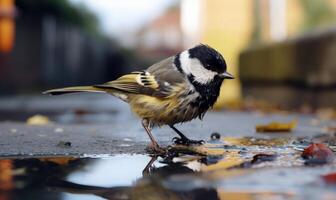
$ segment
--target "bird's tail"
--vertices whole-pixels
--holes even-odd
[[[77,86],[75,87],[69,87],[56,89],[48,90],[44,92],[43,93],[43,94],[58,95],[66,94],[70,93],[87,92],[98,92],[105,93],[106,91],[106,89],[94,87],[95,86]]]

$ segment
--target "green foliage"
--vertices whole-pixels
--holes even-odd
[[[16,0],[16,5],[20,13],[27,13],[38,16],[45,15],[53,15],[58,19],[70,24],[76,25],[83,28],[92,33],[98,33],[98,21],[96,17],[93,13],[88,10],[88,8],[83,5],[77,6],[73,5],[66,0]]]
[[[333,6],[331,6],[329,1],[325,0],[300,0],[302,8],[303,8],[304,14],[303,31],[308,31],[316,28],[319,27],[336,23],[336,14],[334,9]]]

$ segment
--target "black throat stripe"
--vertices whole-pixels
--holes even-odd
[[[177,54],[174,59],[174,63],[177,69],[180,73],[184,74],[184,73],[181,67],[180,56],[180,54]]]

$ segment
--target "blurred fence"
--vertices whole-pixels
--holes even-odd
[[[113,79],[124,72],[129,71],[127,67],[128,61],[120,51],[119,47],[106,38],[90,34],[79,27],[63,22],[50,15],[39,16],[22,14],[17,17],[14,44],[13,50],[9,53],[0,53],[0,94],[8,94],[18,92],[29,92],[33,90],[69,85],[82,84],[93,84]]]

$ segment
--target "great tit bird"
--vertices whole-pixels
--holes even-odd
[[[221,85],[224,79],[233,79],[232,75],[228,73],[226,63],[222,55],[218,51],[207,45],[201,44],[179,53],[154,64],[145,70],[141,71],[137,71],[124,75],[117,79],[103,84],[88,86],[68,87],[59,89],[47,90],[45,94],[57,95],[69,93],[84,92],[98,92],[107,93],[119,98],[129,104],[133,112],[142,119],[142,124],[148,135],[151,141],[151,147],[155,150],[160,151],[161,149],[151,133],[152,128],[158,126],[167,125],[175,131],[180,137],[172,139],[179,144],[199,144],[203,142],[189,139],[177,129],[173,125],[189,121],[198,117],[202,119],[205,114],[215,103],[219,95]]]

